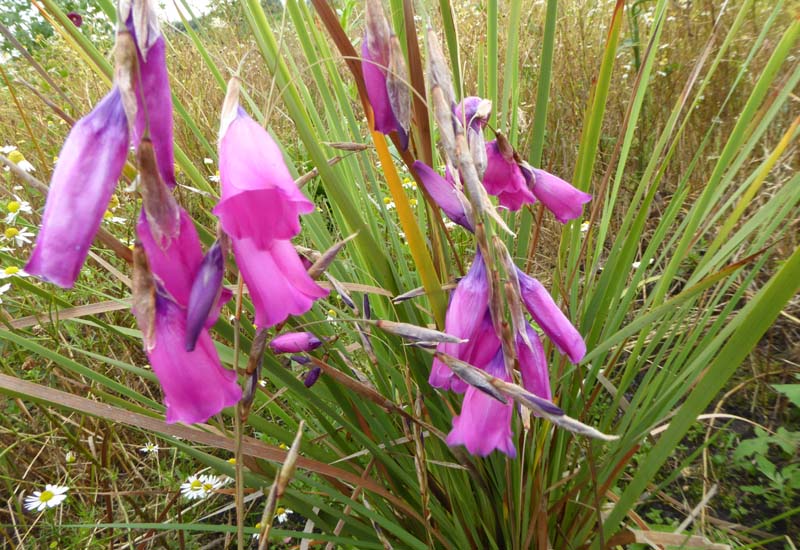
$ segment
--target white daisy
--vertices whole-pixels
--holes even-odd
[[[33,212],[29,202],[23,200],[15,194],[14,196],[14,200],[8,202],[6,206],[6,210],[8,213],[4,219],[4,223],[9,224],[14,223],[19,214],[29,214]]]
[[[197,499],[201,499],[206,497],[207,493],[204,488],[203,481],[196,476],[193,475],[188,478],[186,482],[181,485],[181,494],[190,500]]]
[[[25,159],[24,155],[15,148],[8,153],[8,159],[12,162],[16,164],[20,169],[26,172],[34,172],[35,169],[31,163]],[[10,169],[6,166],[5,170],[7,171]]]
[[[203,475],[199,478],[203,485],[203,489],[209,494],[213,492],[222,487],[226,482],[217,476],[209,475]]]
[[[589,221],[585,221],[581,224],[580,228],[580,230],[583,234],[584,233],[588,232],[590,224]]]
[[[65,460],[67,464],[72,464],[76,462],[76,456],[74,452],[72,451],[67,451],[65,455]]]
[[[159,446],[151,442],[147,442],[143,447],[139,448],[139,451],[144,454],[157,454],[159,450]]]
[[[395,209],[396,206],[394,201],[390,198],[386,196],[383,200],[386,210],[391,210]]]
[[[209,181],[216,183],[218,183],[220,180],[220,176],[219,171],[216,171],[215,175],[211,176],[208,177]]]
[[[69,489],[68,487],[55,485],[46,484],[45,491],[36,491],[31,495],[25,497],[25,509],[32,511],[40,511],[57,506],[63,502],[67,497],[66,493]]]
[[[253,533],[252,538],[256,540],[260,539],[260,532],[262,528],[262,526],[261,522],[258,522],[254,527],[259,532]]]
[[[20,247],[32,243],[31,238],[36,236],[26,228],[19,229],[15,227],[7,227],[4,232],[3,240],[11,242],[16,247]]]
[[[8,155],[11,152],[17,149],[17,147],[13,145],[6,145],[1,147],[0,148],[0,153],[4,155]]]
[[[290,509],[286,509],[279,507],[276,511],[276,517],[279,523],[284,524],[289,518],[289,516],[294,512]]]
[[[17,266],[9,266],[0,270],[0,280],[8,278],[13,276],[20,277],[26,277],[29,275]]]

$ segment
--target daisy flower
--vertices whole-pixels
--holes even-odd
[[[25,159],[24,155],[15,148],[8,153],[8,159],[13,162],[22,170],[26,172],[34,172],[35,169],[31,163]],[[6,166],[5,170],[7,171],[10,169]]]
[[[201,499],[207,497],[207,492],[204,488],[204,484],[202,480],[196,476],[193,475],[188,477],[187,481],[180,486],[181,494],[190,500],[197,499]]]
[[[211,493],[222,487],[225,483],[222,479],[217,476],[209,475],[201,475],[199,478],[202,483],[203,488],[206,493]]]
[[[391,210],[395,209],[396,206],[393,200],[389,197],[384,197],[383,201],[385,206],[386,210]]]
[[[16,266],[8,266],[1,270],[0,271],[0,280],[8,278],[13,276],[20,277],[27,277],[28,275],[27,273]]]
[[[286,522],[289,518],[289,516],[294,512],[290,509],[287,509],[280,507],[276,509],[276,517],[279,523],[282,524]]]
[[[77,459],[75,453],[72,451],[67,451],[65,455],[65,460],[67,464],[71,464],[75,463]]]
[[[139,451],[144,454],[157,454],[159,450],[159,446],[151,442],[147,442],[143,447],[139,448]]]
[[[590,224],[589,221],[585,221],[581,224],[580,228],[580,230],[583,234],[584,233],[588,232]]]
[[[208,179],[212,182],[217,183],[221,180],[220,179],[219,170],[217,170],[215,174],[216,175],[211,176],[210,175]]]
[[[15,222],[18,215],[23,214],[32,214],[32,209],[29,202],[23,200],[15,194],[14,196],[14,200],[8,202],[6,206],[6,210],[8,213],[4,219],[5,224],[11,224]]]
[[[260,532],[262,528],[262,526],[261,522],[257,522],[254,528],[259,531],[255,533],[252,536],[252,538],[258,540],[260,537]]]
[[[25,508],[30,511],[40,511],[57,506],[63,502],[67,496],[66,494],[69,488],[65,486],[54,485],[46,484],[45,491],[36,491],[31,495],[25,497]]]
[[[12,243],[16,247],[20,247],[31,243],[31,238],[36,236],[26,228],[19,229],[15,227],[7,227],[4,232],[3,239]]]

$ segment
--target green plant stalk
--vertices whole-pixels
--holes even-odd
[[[497,0],[487,0],[487,33],[486,40],[487,48],[486,50],[487,68],[486,76],[487,82],[488,97],[492,102],[493,107],[499,105],[498,80],[498,4]],[[497,125],[497,111],[495,107],[492,111],[490,119],[491,124]]]

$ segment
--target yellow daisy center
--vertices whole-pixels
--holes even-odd
[[[210,491],[213,489],[213,485],[210,483],[204,483],[202,486],[205,491]]]
[[[236,464],[236,460],[235,457],[234,457],[227,459],[227,462],[234,465]]]
[[[55,495],[52,491],[48,490],[44,490],[41,494],[39,498],[40,502],[45,503],[52,499]]]
[[[337,316],[337,312],[334,310],[333,309],[329,309],[327,312],[327,315],[331,317],[335,317]]]
[[[18,212],[21,206],[19,202],[17,201],[10,201],[7,205],[7,211],[10,213],[14,213]]]
[[[15,150],[9,153],[8,159],[16,164],[18,164],[26,159],[25,158],[18,150]]]
[[[255,528],[260,530],[262,527],[262,526],[261,522],[257,522],[259,523],[256,523]]]
[[[120,206],[120,201],[117,195],[115,194],[111,196],[110,205],[110,209],[115,209]]]
[[[383,202],[385,203],[383,204],[388,204],[393,201],[392,200],[390,197],[384,197]]]
[[[13,275],[19,272],[19,268],[15,266],[9,266],[4,269],[4,274],[7,275]]]
[[[113,217],[113,213],[110,210],[106,210],[103,216],[103,218],[107,220]]]
[[[281,507],[278,507],[276,510],[276,515],[281,515],[285,513],[285,508]]]
[[[190,485],[190,489],[193,490],[199,490],[203,488],[203,483],[199,480],[193,480]]]
[[[4,233],[6,238],[11,239],[17,236],[19,233],[18,229],[17,229],[13,227],[10,227],[6,228]]]

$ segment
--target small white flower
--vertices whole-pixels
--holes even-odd
[[[14,147],[7,153],[3,153],[8,155],[8,160],[9,160],[17,165],[17,167],[26,172],[32,172],[36,170],[31,163],[25,159],[24,155]],[[7,171],[10,169],[6,166],[5,169]]]
[[[444,221],[444,225],[446,229],[451,230],[456,229],[454,228],[458,225],[456,223],[449,219]]]
[[[201,475],[199,479],[202,483],[203,489],[205,492],[209,494],[213,492],[222,487],[225,483],[222,479],[216,476],[210,475]]]
[[[0,148],[0,153],[4,155],[8,155],[11,152],[17,149],[17,147],[13,145],[6,145],[1,147]]]
[[[581,224],[580,229],[580,230],[583,234],[584,233],[588,232],[590,225],[589,221],[585,221]]]
[[[46,484],[45,491],[36,491],[31,495],[25,497],[25,509],[32,511],[40,511],[57,506],[63,502],[67,497],[66,493],[69,489],[68,487],[55,485]]]
[[[253,533],[252,538],[256,540],[260,539],[260,532],[262,528],[262,525],[259,521],[254,527],[259,532]]]
[[[7,241],[11,243],[16,247],[20,247],[32,242],[30,239],[36,235],[26,228],[19,229],[15,227],[7,227],[4,232],[2,239],[3,241]]]
[[[76,462],[76,456],[74,452],[72,451],[67,451],[65,455],[65,460],[67,464],[72,464]]]
[[[279,508],[275,511],[277,512],[276,517],[279,523],[282,524],[286,522],[289,518],[289,516],[294,512],[290,509]]]
[[[27,277],[28,275],[27,273],[16,266],[9,266],[0,270],[0,280],[8,278],[13,276],[20,277]]]
[[[207,165],[212,165],[213,163],[213,159],[207,157],[203,159],[203,163]]]
[[[388,198],[384,198],[384,203],[386,210],[392,210],[396,208],[395,202],[387,197]]]
[[[14,200],[8,202],[6,206],[6,210],[8,213],[4,219],[5,224],[11,224],[15,222],[18,215],[21,214],[29,214],[33,212],[29,202],[23,200],[15,194],[14,196]]]
[[[190,500],[197,499],[202,499],[207,496],[207,492],[204,488],[203,480],[193,475],[188,477],[187,481],[180,486],[181,494]]]
[[[632,267],[633,269],[637,269],[641,266],[641,262],[640,261],[636,261],[632,263]],[[651,258],[648,263],[648,265],[652,265],[654,263],[654,259],[652,258]]]
[[[215,175],[211,176],[209,176],[208,180],[214,183],[219,183],[220,179],[220,177],[218,171]]]
[[[159,450],[159,446],[151,442],[147,442],[143,447],[139,448],[139,451],[144,454],[157,454]]]

